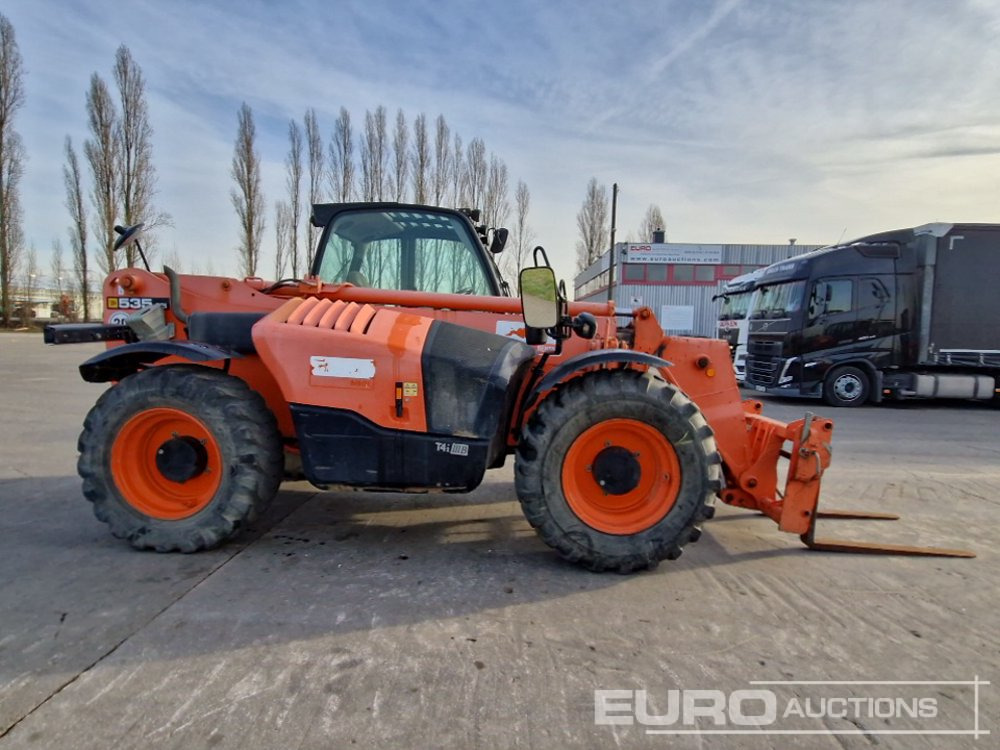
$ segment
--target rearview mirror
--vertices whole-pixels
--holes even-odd
[[[116,252],[122,248],[137,242],[142,233],[145,224],[141,222],[134,225],[126,227],[119,225],[115,225],[113,229],[119,236],[113,246],[113,252]]]
[[[525,324],[531,328],[547,329],[555,327],[558,323],[559,305],[555,275],[552,269],[546,265],[522,269],[519,276],[520,293]]]
[[[492,240],[489,247],[489,251],[493,254],[501,253],[504,248],[508,239],[509,231],[505,228],[497,228],[494,231]]]

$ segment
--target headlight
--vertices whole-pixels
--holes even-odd
[[[788,373],[792,365],[798,363],[798,357],[793,357],[785,362],[778,380],[778,386],[789,384],[793,381],[793,376]]]

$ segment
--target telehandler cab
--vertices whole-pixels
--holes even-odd
[[[323,231],[309,277],[275,281],[183,275],[132,268],[112,272],[104,282],[105,323],[49,326],[47,342],[109,341],[107,350],[79,366],[85,381],[112,383],[86,417],[78,448],[84,495],[113,533],[138,548],[191,552],[216,546],[237,533],[273,498],[293,458],[306,479],[319,487],[411,492],[468,492],[513,453],[516,492],[529,523],[562,557],[596,571],[635,571],[678,556],[714,512],[714,500],[759,511],[815,549],[968,556],[962,551],[824,541],[813,536],[819,517],[893,518],[884,514],[823,513],[816,511],[821,479],[830,462],[833,421],[812,415],[788,424],[763,416],[760,401],[742,401],[724,341],[666,336],[648,307],[622,314],[609,304],[568,303],[540,247],[520,278],[520,300],[509,297],[491,255],[502,250],[507,231],[480,226],[476,212],[394,203],[315,204],[311,220]],[[119,229],[118,247],[138,242],[142,225]],[[779,491],[779,461],[786,459],[783,491]]]

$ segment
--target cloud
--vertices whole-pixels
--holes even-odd
[[[849,224],[851,236],[942,217],[951,209],[983,222],[996,218],[1000,91],[1000,12],[994,2],[837,3],[721,0],[713,3],[653,0],[614,4],[512,0],[501,8],[447,0],[429,6],[373,0],[341,3],[247,1],[236,14],[225,3],[143,0],[122,4],[104,0],[13,0],[4,10],[15,26],[28,72],[28,102],[18,122],[31,158],[23,185],[27,233],[42,250],[65,231],[61,178],[62,140],[70,133],[79,148],[84,136],[84,94],[91,71],[108,76],[116,46],[127,43],[146,74],[161,206],[175,217],[161,244],[194,264],[212,256],[215,269],[235,269],[236,220],[229,200],[229,166],[239,103],[249,102],[257,119],[268,206],[283,196],[287,122],[314,106],[326,138],[341,105],[360,123],[366,110],[379,106],[434,118],[440,113],[466,141],[478,136],[509,165],[512,185],[523,178],[532,190],[531,225],[565,277],[572,274],[575,220],[589,177],[620,184],[619,237],[638,224],[649,203],[661,205],[673,240],[763,242],[795,236],[803,243],[831,241]]]

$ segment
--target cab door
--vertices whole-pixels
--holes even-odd
[[[855,279],[851,277],[829,277],[817,279],[813,282],[808,298],[801,347],[803,354],[841,348],[855,343],[858,339]]]

